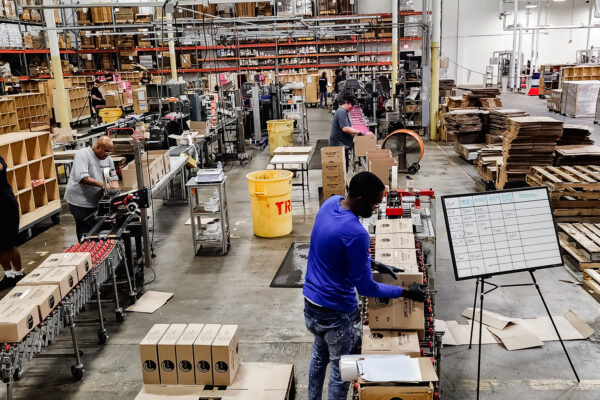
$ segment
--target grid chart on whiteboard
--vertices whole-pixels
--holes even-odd
[[[447,196],[442,198],[454,261],[456,279],[463,279],[514,272],[558,265],[563,264],[549,202],[547,189],[543,188],[496,192],[474,195]]]

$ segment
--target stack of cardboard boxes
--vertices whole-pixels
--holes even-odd
[[[142,167],[144,182],[144,186],[152,186],[171,169],[170,155],[168,150],[155,150],[142,153]],[[121,169],[122,175],[122,188],[125,190],[137,189],[137,177],[136,173],[135,162],[133,161]]]
[[[135,114],[143,114],[149,110],[147,101],[146,90],[145,86],[132,90],[133,108]]]
[[[321,149],[322,170],[323,198],[325,200],[334,195],[345,195],[346,187],[346,165],[345,148],[342,146],[336,146],[332,147],[325,147]]]
[[[401,298],[395,299],[368,298],[369,325],[364,327],[362,342],[362,354],[397,355],[407,355],[413,358],[421,358],[420,340],[424,338],[425,320],[424,303]],[[423,284],[425,275],[418,268],[415,240],[411,219],[378,220],[376,227],[375,260],[405,270],[397,275],[397,281],[387,274],[374,273],[374,280],[386,284],[407,287],[412,284]],[[419,359],[423,380],[422,384],[404,386],[400,384],[371,386],[362,382],[359,391],[361,400],[384,399],[395,397],[429,400],[433,398],[433,388],[428,380],[437,380],[431,364],[427,359]]]
[[[390,149],[376,149],[370,148],[366,150],[368,170],[369,171],[378,176],[385,185],[389,185],[391,171],[393,166],[398,166],[397,161],[392,156]]]
[[[239,367],[238,340],[238,325],[194,324],[155,324],[140,343],[140,355],[142,367],[143,380],[145,384],[198,385],[228,386],[232,384]]]
[[[17,286],[8,293],[0,302],[0,343],[13,343],[21,341],[29,332],[48,316],[60,302],[92,268],[92,261],[90,253],[64,253],[51,255],[39,266],[18,282]]]

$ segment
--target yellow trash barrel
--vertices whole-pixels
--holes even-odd
[[[283,170],[261,170],[247,174],[252,213],[253,229],[255,235],[261,237],[279,237],[287,235],[292,232],[292,215],[291,204],[292,182],[292,172]]]
[[[101,108],[98,113],[102,121],[102,123],[108,123],[113,122],[117,120],[121,117],[123,113],[121,109],[119,108]]]
[[[289,147],[293,146],[293,132],[294,120],[290,119],[284,119],[280,120],[271,120],[267,121],[268,138],[269,142],[270,153],[271,157],[277,147]]]

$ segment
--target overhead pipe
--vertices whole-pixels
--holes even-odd
[[[398,14],[399,10],[398,3],[399,0],[392,0],[392,95],[396,95],[396,87],[398,79]]]
[[[512,28],[513,34],[512,53],[511,60],[511,87],[514,91],[517,87],[516,78],[517,80],[517,70],[518,66],[517,56],[518,58],[517,49],[517,38],[518,16],[519,11],[518,6],[518,0],[515,0],[514,4],[513,19],[513,24]]]
[[[441,0],[432,0],[432,17],[431,40],[431,77],[430,112],[430,122],[429,126],[430,130],[430,140],[437,140],[438,113],[439,111],[439,86],[440,58],[441,22]],[[424,9],[422,15],[426,15]]]

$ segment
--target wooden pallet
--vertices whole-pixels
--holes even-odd
[[[579,191],[598,191],[600,196],[600,166],[562,166],[560,167],[546,166],[544,167],[532,167],[530,172],[527,177],[527,182],[532,186],[548,186],[551,191],[571,193]]]
[[[596,269],[589,269],[584,271],[583,272],[582,281],[582,285],[585,290],[598,301],[600,302],[600,272]]]
[[[585,262],[587,258],[590,262],[600,262],[600,224],[588,223],[558,223],[558,228],[564,232],[568,237],[563,239],[576,249],[577,253],[583,256],[580,262]],[[596,266],[587,266],[586,268],[592,268]],[[575,257],[573,254],[569,253],[570,254]]]
[[[581,271],[588,269],[600,268],[600,262],[592,262],[577,246],[569,236],[569,235],[564,232],[558,232],[559,239],[559,243],[561,247],[563,256],[567,263],[569,265]]]

